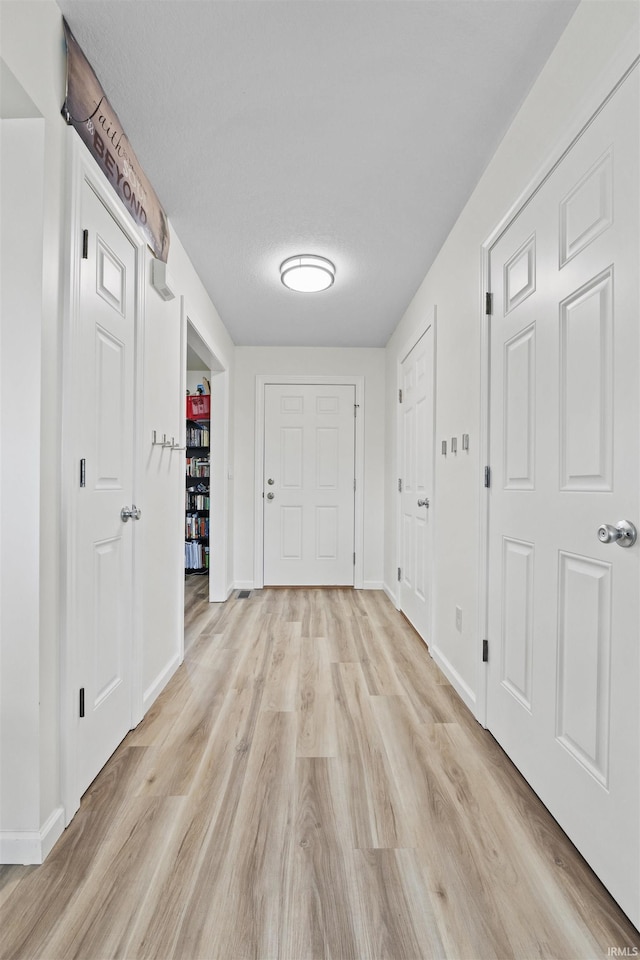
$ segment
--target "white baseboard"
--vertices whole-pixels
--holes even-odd
[[[174,656],[166,665],[143,694],[143,715],[144,715],[162,691],[176,671],[180,665],[181,661],[180,653],[176,653]]]
[[[476,696],[469,686],[460,675],[450,662],[435,645],[429,645],[429,651],[433,659],[454,688],[458,694],[475,717],[476,714]]]
[[[397,596],[395,590],[390,588],[386,582],[383,582],[382,587],[385,593],[391,601],[396,609],[399,609],[399,606]]]
[[[251,590],[255,589],[254,581],[250,581],[235,581],[232,588],[230,588],[230,592],[237,590]],[[386,589],[382,581],[363,581],[362,589],[367,590],[379,590]]]
[[[248,581],[250,580],[244,581],[239,580],[234,582],[232,590],[254,590],[254,580]]]
[[[31,865],[43,863],[64,830],[64,809],[60,806],[55,809],[39,831],[0,831],[0,864],[18,864]]]

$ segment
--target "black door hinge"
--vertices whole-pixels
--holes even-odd
[[[398,480],[398,492],[402,493],[402,480],[400,477]]]
[[[80,461],[80,487],[86,487],[86,461],[84,457]]]
[[[85,713],[85,688],[80,688],[79,693],[79,717],[84,719]]]
[[[482,646],[482,662],[488,662],[488,654],[489,644],[488,639],[483,639]]]
[[[484,471],[484,488],[490,488],[491,482],[491,473],[490,466],[485,466]]]
[[[399,389],[398,394],[398,401],[401,405],[403,401],[403,394],[402,389]]]
[[[82,259],[88,259],[88,248],[89,234],[87,229],[83,230],[82,251]]]
[[[492,295],[490,292],[486,292],[485,297],[485,314],[488,316],[492,315]]]
[[[353,556],[353,564],[355,567],[356,561],[356,554],[354,551]]]
[[[357,411],[359,407],[359,404],[354,403],[354,418],[357,417]]]
[[[399,583],[401,580],[401,569],[399,566],[397,569],[397,579]]]

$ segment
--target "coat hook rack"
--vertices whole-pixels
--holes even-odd
[[[182,450],[187,449],[178,443],[177,444],[174,436],[169,440],[166,433],[161,434],[163,435],[159,439],[159,432],[153,429],[152,434],[152,445],[173,450]]]

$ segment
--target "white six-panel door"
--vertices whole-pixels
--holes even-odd
[[[400,607],[425,641],[430,642],[433,520],[434,378],[434,328],[432,323],[401,364],[402,402],[400,406],[401,428],[401,496]]]
[[[354,565],[355,389],[353,385],[267,384],[264,389],[264,585],[354,585]]]
[[[82,191],[82,227],[87,230],[87,257],[82,260],[79,317],[79,374],[81,382],[77,394],[82,412],[76,447],[78,454],[78,485],[80,481],[80,460],[84,460],[84,486],[77,487],[76,574],[75,596],[79,686],[84,689],[84,717],[77,717],[77,785],[82,794],[131,727],[132,645],[132,587],[134,519],[123,523],[120,510],[133,502],[134,354],[136,294],[136,249],[85,180]]]
[[[640,924],[639,570],[640,544],[627,548],[599,542],[598,529],[602,523],[640,522],[639,423],[639,128],[638,69],[634,70],[490,252],[490,281],[494,300],[491,330],[489,588],[488,726],[634,923]]]

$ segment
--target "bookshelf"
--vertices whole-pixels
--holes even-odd
[[[186,419],[186,475],[185,498],[185,574],[207,574],[209,570],[210,462],[210,428],[209,420],[200,420]]]

